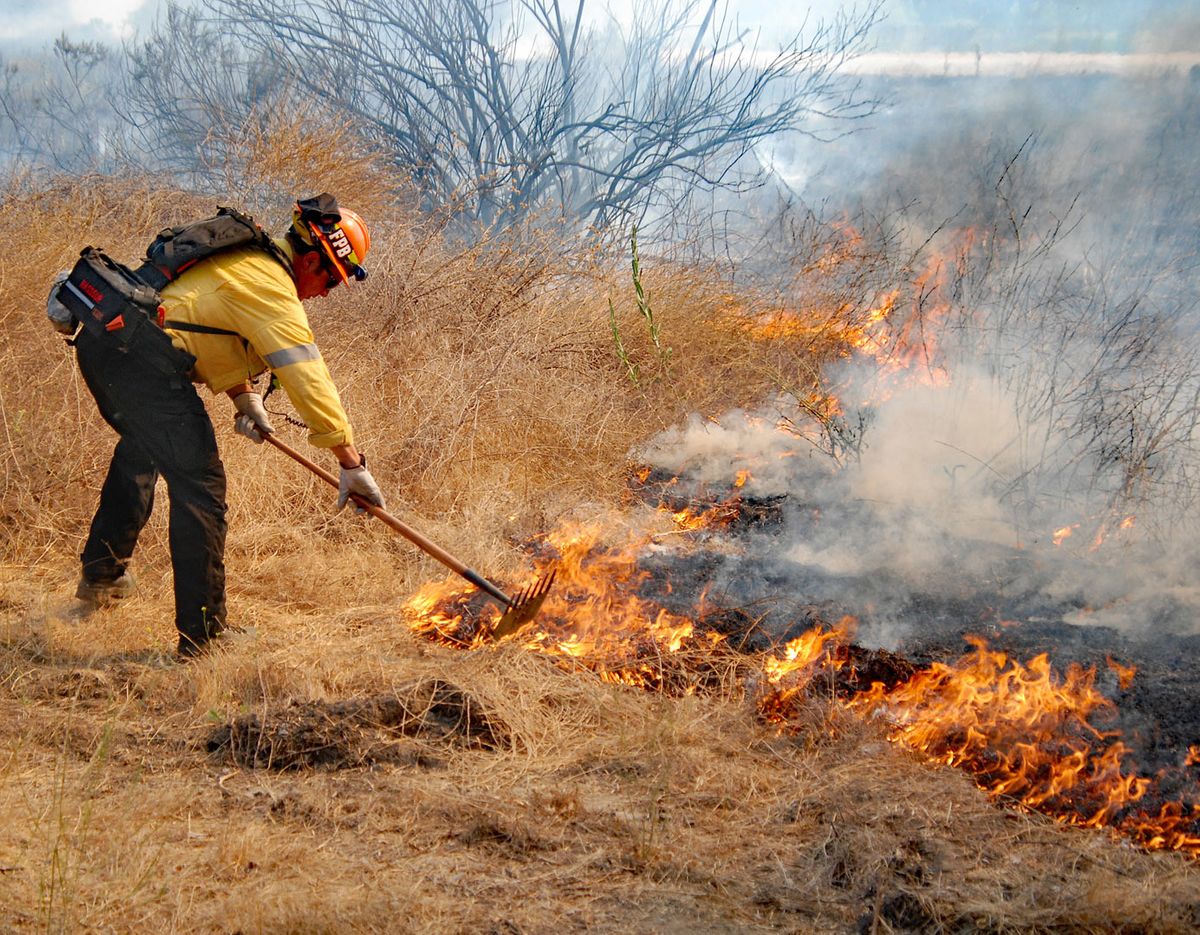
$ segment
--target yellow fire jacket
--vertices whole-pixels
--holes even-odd
[[[269,369],[275,374],[291,402],[309,428],[309,443],[320,448],[353,443],[351,427],[332,379],[316,345],[305,311],[289,273],[278,261],[259,249],[242,249],[222,253],[198,263],[160,291],[166,319],[237,332],[237,336],[166,330],[175,345],[196,356],[192,380],[206,384],[215,395],[256,377]],[[275,241],[291,257],[292,251],[286,241]]]

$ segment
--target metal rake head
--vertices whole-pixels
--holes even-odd
[[[526,624],[533,620],[544,602],[558,572],[556,568],[541,578],[536,580],[521,591],[511,600],[506,611],[492,630],[492,638],[499,639],[514,633]]]

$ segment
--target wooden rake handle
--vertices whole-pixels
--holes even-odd
[[[432,541],[382,508],[370,503],[357,494],[350,494],[355,504],[383,522],[422,550],[471,583],[508,607],[514,606],[515,601],[499,588]],[[264,439],[337,489],[341,489],[338,478],[271,434],[264,434]]]

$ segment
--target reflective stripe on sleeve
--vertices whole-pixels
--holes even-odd
[[[320,352],[315,344],[310,343],[281,349],[264,355],[264,360],[271,369],[278,369],[291,364],[320,359]]]

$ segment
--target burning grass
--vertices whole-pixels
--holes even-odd
[[[850,710],[887,725],[889,737],[937,760],[967,770],[991,796],[1048,814],[1069,824],[1115,829],[1143,846],[1200,854],[1200,775],[1190,769],[1190,751],[1179,751],[1180,764],[1153,777],[1139,774],[1120,732],[1104,725],[1116,708],[1096,687],[1095,671],[1073,664],[1058,674],[1044,652],[1025,664],[989,648],[980,637],[968,637],[975,651],[954,663],[934,663],[925,669],[851,653],[855,621],[847,616],[833,626],[814,626],[760,659],[749,659],[731,649],[725,634],[705,625],[705,597],[701,593],[694,618],[677,615],[638,594],[649,573],[641,568],[641,557],[659,538],[652,532],[630,532],[616,544],[601,541],[608,524],[563,527],[538,541],[535,572],[541,577],[556,569],[559,583],[538,619],[512,637],[527,651],[548,656],[565,668],[588,670],[605,680],[673,694],[736,690],[737,684],[762,685],[756,702],[761,719],[789,730],[794,709],[806,705],[813,687],[832,679]],[[448,645],[478,649],[489,645],[498,611],[486,607],[458,581],[450,580],[424,587],[405,607],[413,631]],[[657,517],[668,516],[686,534],[726,527],[737,517],[741,484],[735,481],[731,497],[697,514],[660,504]],[[1127,687],[1135,671],[1110,660],[1109,665]]]

